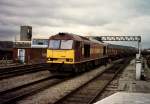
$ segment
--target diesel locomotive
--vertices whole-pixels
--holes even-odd
[[[56,70],[59,71],[79,72],[83,72],[90,69],[95,66],[97,66],[101,64],[106,64],[110,59],[112,60],[130,55],[134,55],[136,51],[135,52],[135,48],[124,46],[123,46],[108,44],[98,41],[94,39],[81,36],[69,33],[59,33],[55,35],[54,35],[49,38],[49,43],[47,51],[47,63],[50,63],[51,67]]]

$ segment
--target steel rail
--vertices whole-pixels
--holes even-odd
[[[108,69],[99,75],[92,79],[86,83],[82,85],[78,88],[72,91],[68,94],[60,99],[53,104],[83,104],[81,103],[86,104],[92,104],[95,99],[96,99],[99,94],[101,94],[106,87],[115,77],[126,65],[130,62],[128,61],[121,61],[121,63],[124,62],[125,62],[125,64],[121,64],[117,62],[116,64],[115,62],[115,66],[112,67]],[[98,87],[94,86],[95,84],[95,82],[93,82],[98,80],[101,81],[105,80],[102,85],[98,85]],[[89,87],[93,85],[93,91],[95,93],[91,93],[90,94],[90,90],[92,92],[92,89]],[[86,90],[86,92],[89,92],[89,93],[85,93],[85,88]],[[116,65],[117,63],[119,65]],[[80,95],[84,94],[83,95],[83,96]],[[98,82],[101,83],[103,82]]]
[[[20,100],[25,97],[36,93],[50,87],[62,82],[66,80],[68,80],[66,79],[72,75],[54,75],[49,77],[48,77],[37,81],[26,84],[10,89],[9,89],[5,91],[0,92],[0,102],[1,100],[0,104],[8,104],[13,103],[19,100]]]

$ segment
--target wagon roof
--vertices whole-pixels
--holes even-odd
[[[108,44],[109,49],[110,48],[114,48],[127,49],[135,49],[135,47],[128,46],[120,45],[112,44]]]
[[[88,37],[91,42],[92,40],[92,42],[100,44],[106,46],[108,44],[101,41],[99,41],[93,38],[89,37]]]

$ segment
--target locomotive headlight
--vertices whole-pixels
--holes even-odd
[[[69,62],[69,59],[67,57],[66,61]]]
[[[69,62],[73,62],[73,59],[71,59],[67,58],[66,61]]]
[[[73,62],[73,59],[69,59],[69,62]]]
[[[47,58],[48,61],[53,61],[53,58],[49,58],[51,57]]]
[[[53,58],[49,58],[50,61],[53,61]]]
[[[48,61],[50,61],[50,58],[47,58]]]

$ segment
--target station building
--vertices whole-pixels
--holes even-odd
[[[11,41],[0,41],[0,60],[7,60],[5,59],[11,60],[12,58],[13,42]]]
[[[48,44],[48,39],[46,38],[32,38],[32,27],[30,26],[21,26],[20,39],[19,41],[15,41],[13,45],[13,61],[15,62],[19,62],[28,64],[41,63],[45,63],[46,61],[47,50]]]

